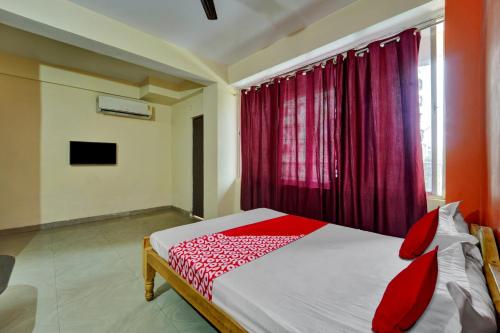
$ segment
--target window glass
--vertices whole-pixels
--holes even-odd
[[[443,196],[444,180],[444,49],[443,45],[444,33],[444,25],[441,23],[436,26],[425,29],[421,31],[421,41],[419,55],[419,69],[418,67],[419,89],[420,123],[425,182],[426,191],[432,195]]]

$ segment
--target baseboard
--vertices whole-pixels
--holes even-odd
[[[51,229],[72,225],[95,222],[118,218],[140,215],[145,215],[160,212],[173,210],[185,214],[190,215],[190,213],[180,208],[169,205],[167,206],[163,206],[129,211],[103,215],[88,217],[66,220],[52,222],[36,225],[27,226],[0,230],[0,235],[6,235],[27,232]]]
[[[182,214],[190,217],[196,220],[201,221],[205,219],[203,218],[192,214],[192,212],[186,210],[179,207],[173,206],[171,206],[172,209]]]
[[[171,206],[171,209],[175,211],[184,215],[191,216],[191,212],[188,211],[179,207],[175,206]]]

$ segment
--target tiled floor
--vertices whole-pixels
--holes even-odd
[[[155,231],[193,222],[190,218],[172,211],[77,225],[44,231],[24,233],[0,237],[0,254],[15,255],[16,261],[7,290],[0,297],[0,333],[51,332],[138,332],[142,333],[153,332],[216,332],[213,328],[170,288],[158,274],[155,283],[156,299],[149,303],[145,301],[141,266],[142,238]]]

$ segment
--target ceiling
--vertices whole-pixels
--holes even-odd
[[[70,0],[72,2],[109,17],[187,49],[203,57],[222,64],[232,64],[286,36],[294,33],[306,27],[312,23],[351,3],[356,0],[214,0],[219,20],[213,21],[207,20],[200,1],[192,0]]]

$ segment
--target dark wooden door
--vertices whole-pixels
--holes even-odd
[[[204,162],[204,158],[203,147],[204,143],[203,136],[203,116],[200,116],[193,118],[193,188],[193,209],[192,214],[200,217],[204,217],[204,195],[204,170],[203,166]]]

